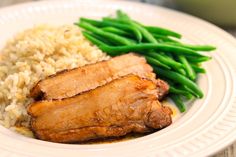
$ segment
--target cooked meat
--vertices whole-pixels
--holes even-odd
[[[145,78],[149,78],[150,79],[155,80],[155,75],[152,71],[152,67],[148,65],[143,57],[131,53],[121,56],[115,57],[107,61],[104,61],[93,64],[88,65],[70,70],[66,70],[58,73],[38,82],[35,87],[31,91],[31,97],[37,98],[52,99],[60,99],[70,97],[82,92],[90,90],[103,85],[121,76],[124,76],[128,74],[135,74]]]
[[[168,93],[169,91],[169,87],[168,83],[163,80],[159,79],[157,81],[156,79],[157,92],[158,100],[162,100]]]
[[[32,129],[37,137],[40,139],[50,141],[68,143],[81,142],[93,139],[122,136],[132,132],[140,133],[149,132],[154,130],[163,128],[171,124],[171,110],[167,107],[162,106],[157,99],[156,84],[152,81],[140,77],[135,75],[128,75],[112,81],[103,86],[97,88],[72,97],[59,100],[45,100],[36,102],[30,105],[27,112],[32,116],[31,125]]]

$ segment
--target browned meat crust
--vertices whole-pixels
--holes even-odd
[[[30,105],[27,112],[32,116],[31,126],[36,135],[39,139],[56,142],[70,143],[77,142],[81,142],[93,139],[122,136],[132,132],[143,133],[153,131],[153,129],[161,129],[171,124],[171,110],[168,108],[161,105],[157,99],[156,84],[149,80],[140,78],[140,77],[133,75],[127,75],[127,76],[117,79],[105,85],[89,91],[80,94],[73,97],[60,100],[47,100],[36,102]]]
[[[168,93],[169,91],[169,87],[168,83],[163,80],[159,79],[157,79],[156,82],[157,90],[157,94],[158,100],[162,100]]]
[[[135,74],[145,78],[149,78],[150,79],[155,80],[155,74],[151,72],[153,70],[151,66],[147,64],[145,58],[138,56],[134,54],[130,53],[122,56],[115,57],[109,60],[96,63],[77,68],[70,70],[65,70],[54,75],[50,76],[43,80],[39,81],[31,91],[30,96],[38,100],[41,98],[46,99],[60,99],[70,97],[82,92],[90,90],[103,85],[119,77],[124,76],[128,74]]]

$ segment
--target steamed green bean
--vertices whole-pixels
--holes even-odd
[[[163,67],[167,69],[172,69],[170,67],[164,64],[160,61],[157,59],[147,56],[145,56],[146,59],[148,63],[154,65]]]
[[[202,98],[204,95],[200,88],[196,85],[197,74],[206,72],[207,71],[198,64],[210,60],[211,57],[203,54],[203,52],[216,50],[216,47],[209,45],[194,45],[182,43],[179,39],[183,36],[175,31],[155,26],[146,26],[130,18],[125,12],[118,10],[116,13],[116,17],[105,17],[101,20],[95,20],[87,18],[80,18],[80,22],[74,23],[84,29],[83,34],[88,40],[99,47],[104,52],[111,56],[116,56],[131,52],[135,52],[145,57],[147,61],[153,68],[158,77],[167,81],[170,87],[169,91],[169,95],[181,112],[186,110],[183,100],[190,99],[194,97],[198,98]]]
[[[206,70],[204,68],[197,66],[193,64],[191,64],[191,66],[194,70],[196,73],[206,73]]]
[[[186,86],[192,90],[195,94],[196,95],[200,98],[202,98],[204,95],[200,88],[198,87],[196,83],[195,83],[191,80],[184,76],[178,73],[168,70],[165,69],[165,70],[159,67],[155,66],[153,66],[155,72],[163,77],[165,77],[172,80],[172,81],[177,82]]]
[[[123,36],[131,36],[131,34],[126,31],[124,31],[124,30],[113,27],[103,27],[102,30],[112,33]]]
[[[196,78],[196,73],[195,72],[189,63],[185,56],[181,55],[178,56],[178,57],[180,61],[184,66],[185,69],[188,76],[191,80],[195,80]]]
[[[194,50],[199,51],[212,51],[216,49],[216,47],[209,45],[195,45],[185,44],[174,42],[166,42],[166,44],[177,45],[175,46],[180,46]]]
[[[155,26],[145,26],[145,27],[149,32],[162,35],[171,36],[175,37],[180,39],[182,36],[180,34],[170,30],[163,28]]]
[[[125,38],[112,33],[103,31],[103,30],[96,27],[88,23],[84,22],[80,22],[79,25],[81,27],[96,34],[97,34],[106,38],[108,38],[122,45],[131,45],[134,43],[130,41]]]
[[[190,56],[199,57],[207,57],[201,54],[196,51],[195,51],[188,49],[176,46],[163,44],[162,43],[158,44],[146,43],[141,43],[139,44],[134,44],[127,46],[101,46],[100,48],[104,50],[106,52],[111,52],[119,54],[119,53],[124,52],[124,53],[131,52],[136,52],[152,50],[156,50],[164,52],[172,53],[178,55]]]
[[[150,56],[155,58],[159,58],[157,59],[159,60],[163,63],[167,65],[168,65],[173,68],[174,67],[178,68],[182,68],[183,66],[181,63],[177,62],[174,60],[170,58],[168,58],[164,56],[159,54],[160,53],[155,52],[151,51],[153,52],[149,52],[145,53],[145,55]]]
[[[179,95],[174,94],[170,94],[170,97],[174,102],[178,108],[181,113],[182,111],[182,113],[186,111],[186,109],[185,105],[181,99]]]
[[[133,32],[134,35],[138,41],[141,41],[142,40],[142,36],[141,32],[134,27],[132,26],[120,23],[108,21],[102,21],[94,20],[86,18],[80,18],[80,22],[75,24],[77,25],[81,22],[86,22],[97,27],[105,27],[110,26],[121,29],[125,31],[129,31]]]

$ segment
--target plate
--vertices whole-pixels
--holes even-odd
[[[236,87],[235,83],[236,65],[236,57],[235,53],[236,47],[236,42],[234,38],[222,30],[211,24],[191,16],[182,13],[159,7],[138,3],[123,1],[99,0],[93,1],[78,0],[76,1],[46,1],[24,4],[6,8],[0,10],[0,47],[2,47],[8,38],[17,32],[35,25],[45,23],[54,25],[65,24],[71,24],[77,20],[80,16],[98,18],[114,13],[116,9],[121,9],[128,13],[131,17],[137,20],[150,25],[157,25],[172,29],[183,34],[185,42],[196,44],[209,44],[217,46],[217,50],[210,55],[214,58],[211,61],[204,64],[208,74],[200,76],[198,83],[205,93],[205,97],[192,103],[185,114],[170,126],[158,132],[142,137],[131,140],[121,142],[105,144],[83,145],[78,145],[60,144],[42,141],[25,137],[17,134],[1,126],[0,127],[0,156],[3,157],[62,157],[89,156],[104,157],[109,156],[116,157],[130,157],[134,156],[150,157],[197,156],[206,156],[216,152],[230,144],[236,139]]]

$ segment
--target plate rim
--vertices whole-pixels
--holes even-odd
[[[236,46],[236,41],[234,37],[221,29],[218,27],[210,23],[198,18],[188,14],[177,11],[162,7],[158,6],[153,6],[149,4],[145,4],[138,2],[137,2],[119,1],[119,2],[131,4],[135,3],[141,5],[145,5],[150,7],[162,9],[170,11],[176,13],[181,14],[185,16],[187,16],[191,18],[194,18],[194,20],[198,20],[199,21],[203,24],[207,26],[208,24],[208,26],[213,28],[214,26],[214,31],[215,31],[225,37],[229,39],[227,40],[230,41]],[[7,10],[15,8],[15,9],[20,8],[22,8],[33,4],[35,5],[37,3],[42,3],[61,2],[66,2],[71,3],[65,0],[59,1],[48,1],[44,0],[44,1],[33,2],[29,2],[21,4],[19,4],[12,6],[7,7],[0,9],[0,19],[1,17],[2,12],[3,12]],[[231,142],[224,146],[226,147],[230,144],[236,139],[236,134],[233,141],[231,138]],[[105,2],[109,0],[97,0],[95,1],[100,1]],[[218,149],[211,153],[214,153],[219,151],[219,149]],[[235,69],[231,69],[230,71],[233,72]],[[84,0],[77,0],[77,2],[82,1]],[[234,92],[234,100],[235,98],[235,90]],[[234,80],[234,87],[235,85],[235,78]],[[230,67],[232,66],[232,68],[234,67],[233,66],[232,64]],[[112,0],[115,2],[115,1],[117,2],[116,0]],[[223,149],[223,147],[220,148]],[[71,2],[73,2],[72,0]]]

